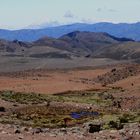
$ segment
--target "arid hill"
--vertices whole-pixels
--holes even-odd
[[[12,41],[0,40],[0,63],[1,67],[0,71],[12,71],[43,68],[52,68],[50,69],[59,68],[64,68],[83,67],[96,66],[111,64],[131,62],[139,62],[140,56],[140,42],[136,42],[130,39],[124,38],[117,38],[106,33],[100,33],[82,32],[76,31],[65,35],[57,39],[46,37],[40,39],[36,41],[31,43],[23,42],[16,40]]]

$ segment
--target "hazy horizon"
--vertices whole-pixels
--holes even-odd
[[[39,25],[45,26],[46,23],[49,26],[53,26],[66,24],[75,23],[95,23],[102,22],[123,23],[135,23],[140,21],[140,15],[136,13],[140,12],[139,8],[140,6],[140,1],[138,0],[116,0],[118,1],[110,0],[89,0],[85,0],[81,2],[81,0],[70,0],[72,1],[66,0],[58,0],[60,1],[52,0],[26,0],[22,1],[18,0],[0,0],[0,28],[3,29],[15,29],[28,28],[33,27]]]

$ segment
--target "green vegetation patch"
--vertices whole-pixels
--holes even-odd
[[[140,123],[140,117],[139,112],[118,112],[118,114],[114,114],[104,115],[103,114],[102,119],[104,122],[103,129],[122,129],[125,124],[130,123],[136,123],[136,122]]]
[[[101,106],[108,106],[112,104],[112,101],[113,97],[109,92],[111,91],[97,90],[91,90],[87,91],[70,91],[58,94],[51,95],[47,95],[31,93],[18,93],[11,91],[6,91],[0,92],[0,98],[7,101],[11,102],[15,102],[23,104],[39,104],[45,102],[55,101],[60,102],[71,102],[78,103],[95,104]],[[113,91],[114,93],[114,88]]]
[[[124,112],[121,110],[114,108],[110,108],[111,105],[114,98],[111,93],[117,92],[122,89],[118,89],[112,88],[114,89],[104,90],[99,90],[77,91],[70,91],[63,93],[51,95],[46,95],[31,93],[16,93],[12,91],[6,91],[0,92],[0,98],[6,101],[16,103],[23,104],[27,104],[23,106],[25,107],[14,108],[10,113],[9,111],[8,115],[4,115],[0,117],[0,122],[3,123],[7,123],[16,124],[35,127],[47,127],[54,128],[67,126],[71,126],[85,122],[90,122],[96,120],[96,119],[102,121],[103,123],[102,129],[120,129],[122,128],[124,124],[129,123],[136,122],[140,122],[140,114],[137,112]],[[83,109],[72,106],[67,106],[67,104],[61,104],[64,102],[77,103],[81,103],[97,105],[98,109],[96,110],[90,109]],[[76,115],[83,114],[89,114],[95,112],[100,114],[96,116],[88,115],[78,116]],[[56,101],[56,104],[51,103],[52,101]],[[74,116],[73,118],[72,116],[72,112]]]
[[[0,98],[6,101],[13,102],[17,102],[23,104],[27,104],[31,103],[34,104],[38,104],[43,102],[48,101],[48,100],[47,96],[41,95],[42,94],[27,93],[28,94],[24,93],[16,93],[12,91],[2,91],[4,92],[0,92]]]
[[[58,99],[58,100],[66,102],[84,103],[89,104],[94,104],[98,106],[110,106],[112,103],[112,99],[114,99],[114,98],[110,93],[112,92],[110,91],[117,92],[115,91],[119,89],[114,90],[116,89],[110,89],[108,90],[95,90],[79,91],[70,91],[58,94],[53,95]]]

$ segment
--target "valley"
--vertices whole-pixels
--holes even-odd
[[[139,62],[140,56],[139,42],[125,38],[118,38],[105,33],[82,32],[76,31],[65,35],[57,39],[46,37],[40,39],[33,42],[24,42],[16,40],[10,41],[0,40],[0,140],[21,139],[26,139],[30,140],[35,139],[40,140],[44,140],[48,139],[53,140],[71,139],[75,140],[79,139],[83,140],[100,139],[104,140],[109,139],[124,139],[122,138],[138,140],[140,131],[139,126],[140,119],[139,115],[140,99],[140,66]]]
[[[55,0],[0,0],[0,140],[140,140],[140,13],[140,0]]]

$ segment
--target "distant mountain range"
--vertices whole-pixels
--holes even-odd
[[[125,23],[115,24],[111,23],[107,23],[103,22],[105,23],[87,24],[81,23],[77,23],[69,25],[58,26],[56,27],[52,27],[41,29],[25,29],[12,31],[8,30],[5,30],[1,29],[0,32],[0,38],[13,41],[11,40],[17,40],[31,42],[39,39],[46,36],[54,38],[58,38],[62,36],[71,32],[77,31],[81,31],[98,32],[104,32],[116,37],[121,38],[128,38],[132,39],[136,41],[140,41],[140,23],[129,24]]]

